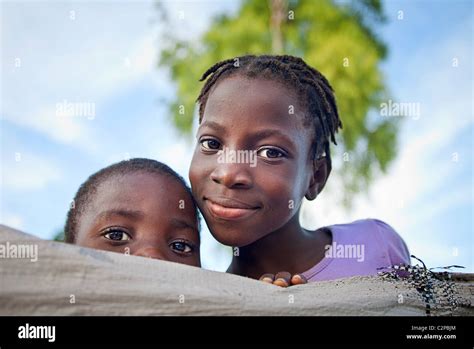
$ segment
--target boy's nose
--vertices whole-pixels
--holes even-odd
[[[158,248],[146,246],[147,247],[139,248],[136,252],[132,253],[133,255],[156,259],[163,260],[165,259],[163,255]]]
[[[217,166],[211,174],[211,178],[214,182],[225,186],[229,188],[238,188],[247,189],[252,187],[252,179],[250,173],[249,164],[241,164],[235,163],[233,164],[221,164]]]

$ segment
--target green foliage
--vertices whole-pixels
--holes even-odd
[[[64,231],[62,230],[60,230],[56,232],[52,240],[54,241],[63,242],[64,242],[65,238]]]

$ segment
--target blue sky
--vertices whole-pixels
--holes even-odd
[[[109,1],[66,2],[4,1],[1,6],[1,70],[1,179],[0,222],[48,239],[62,227],[69,203],[78,187],[90,174],[111,163],[130,157],[150,157],[167,163],[186,178],[195,140],[182,139],[174,130],[167,118],[168,110],[162,101],[173,97],[174,89],[166,70],[155,68],[161,44],[158,17],[152,1],[117,2],[111,5]],[[472,96],[473,9],[471,1],[389,1],[384,4],[388,21],[379,34],[389,47],[389,56],[382,66],[390,90],[396,101],[421,103],[421,114],[418,119],[406,117],[402,124],[399,154],[386,175],[379,176],[368,193],[357,198],[354,211],[347,213],[338,208],[333,189],[339,180],[337,173],[333,173],[326,192],[313,202],[304,204],[302,220],[307,228],[346,222],[361,218],[374,217],[388,221],[406,241],[411,251],[431,266],[461,264],[473,272],[473,119]],[[233,11],[239,6],[237,1],[178,2],[165,2],[171,15],[173,31],[187,38],[197,37],[206,27],[212,14]],[[204,267],[223,271],[230,260],[224,248],[219,247],[205,228],[203,232],[202,258]],[[56,104],[65,101],[95,103],[96,112],[94,118],[55,117]],[[403,20],[398,20],[399,11],[403,11]],[[454,57],[459,65],[453,67]],[[184,20],[177,19],[184,13]]]

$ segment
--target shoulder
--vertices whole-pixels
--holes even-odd
[[[374,228],[374,233],[380,242],[382,246],[387,252],[392,265],[399,264],[410,264],[410,254],[406,244],[402,237],[400,236],[394,228],[385,222],[377,219],[367,219],[368,223],[370,223]]]
[[[381,220],[369,218],[365,219],[357,220],[347,224],[341,224],[333,226],[341,235],[342,240],[353,241],[363,244],[370,249],[379,249],[386,257],[392,265],[399,264],[410,264],[410,254],[406,244],[402,238],[392,226]]]

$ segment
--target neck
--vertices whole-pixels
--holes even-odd
[[[265,273],[270,273],[275,274],[281,271],[286,271],[292,274],[301,273],[309,269],[320,261],[324,256],[325,246],[332,243],[330,234],[327,230],[308,231],[302,228],[299,223],[299,210],[290,221],[279,229],[268,234],[263,238],[249,245],[239,248],[238,256],[234,256],[227,272],[258,279]]]

